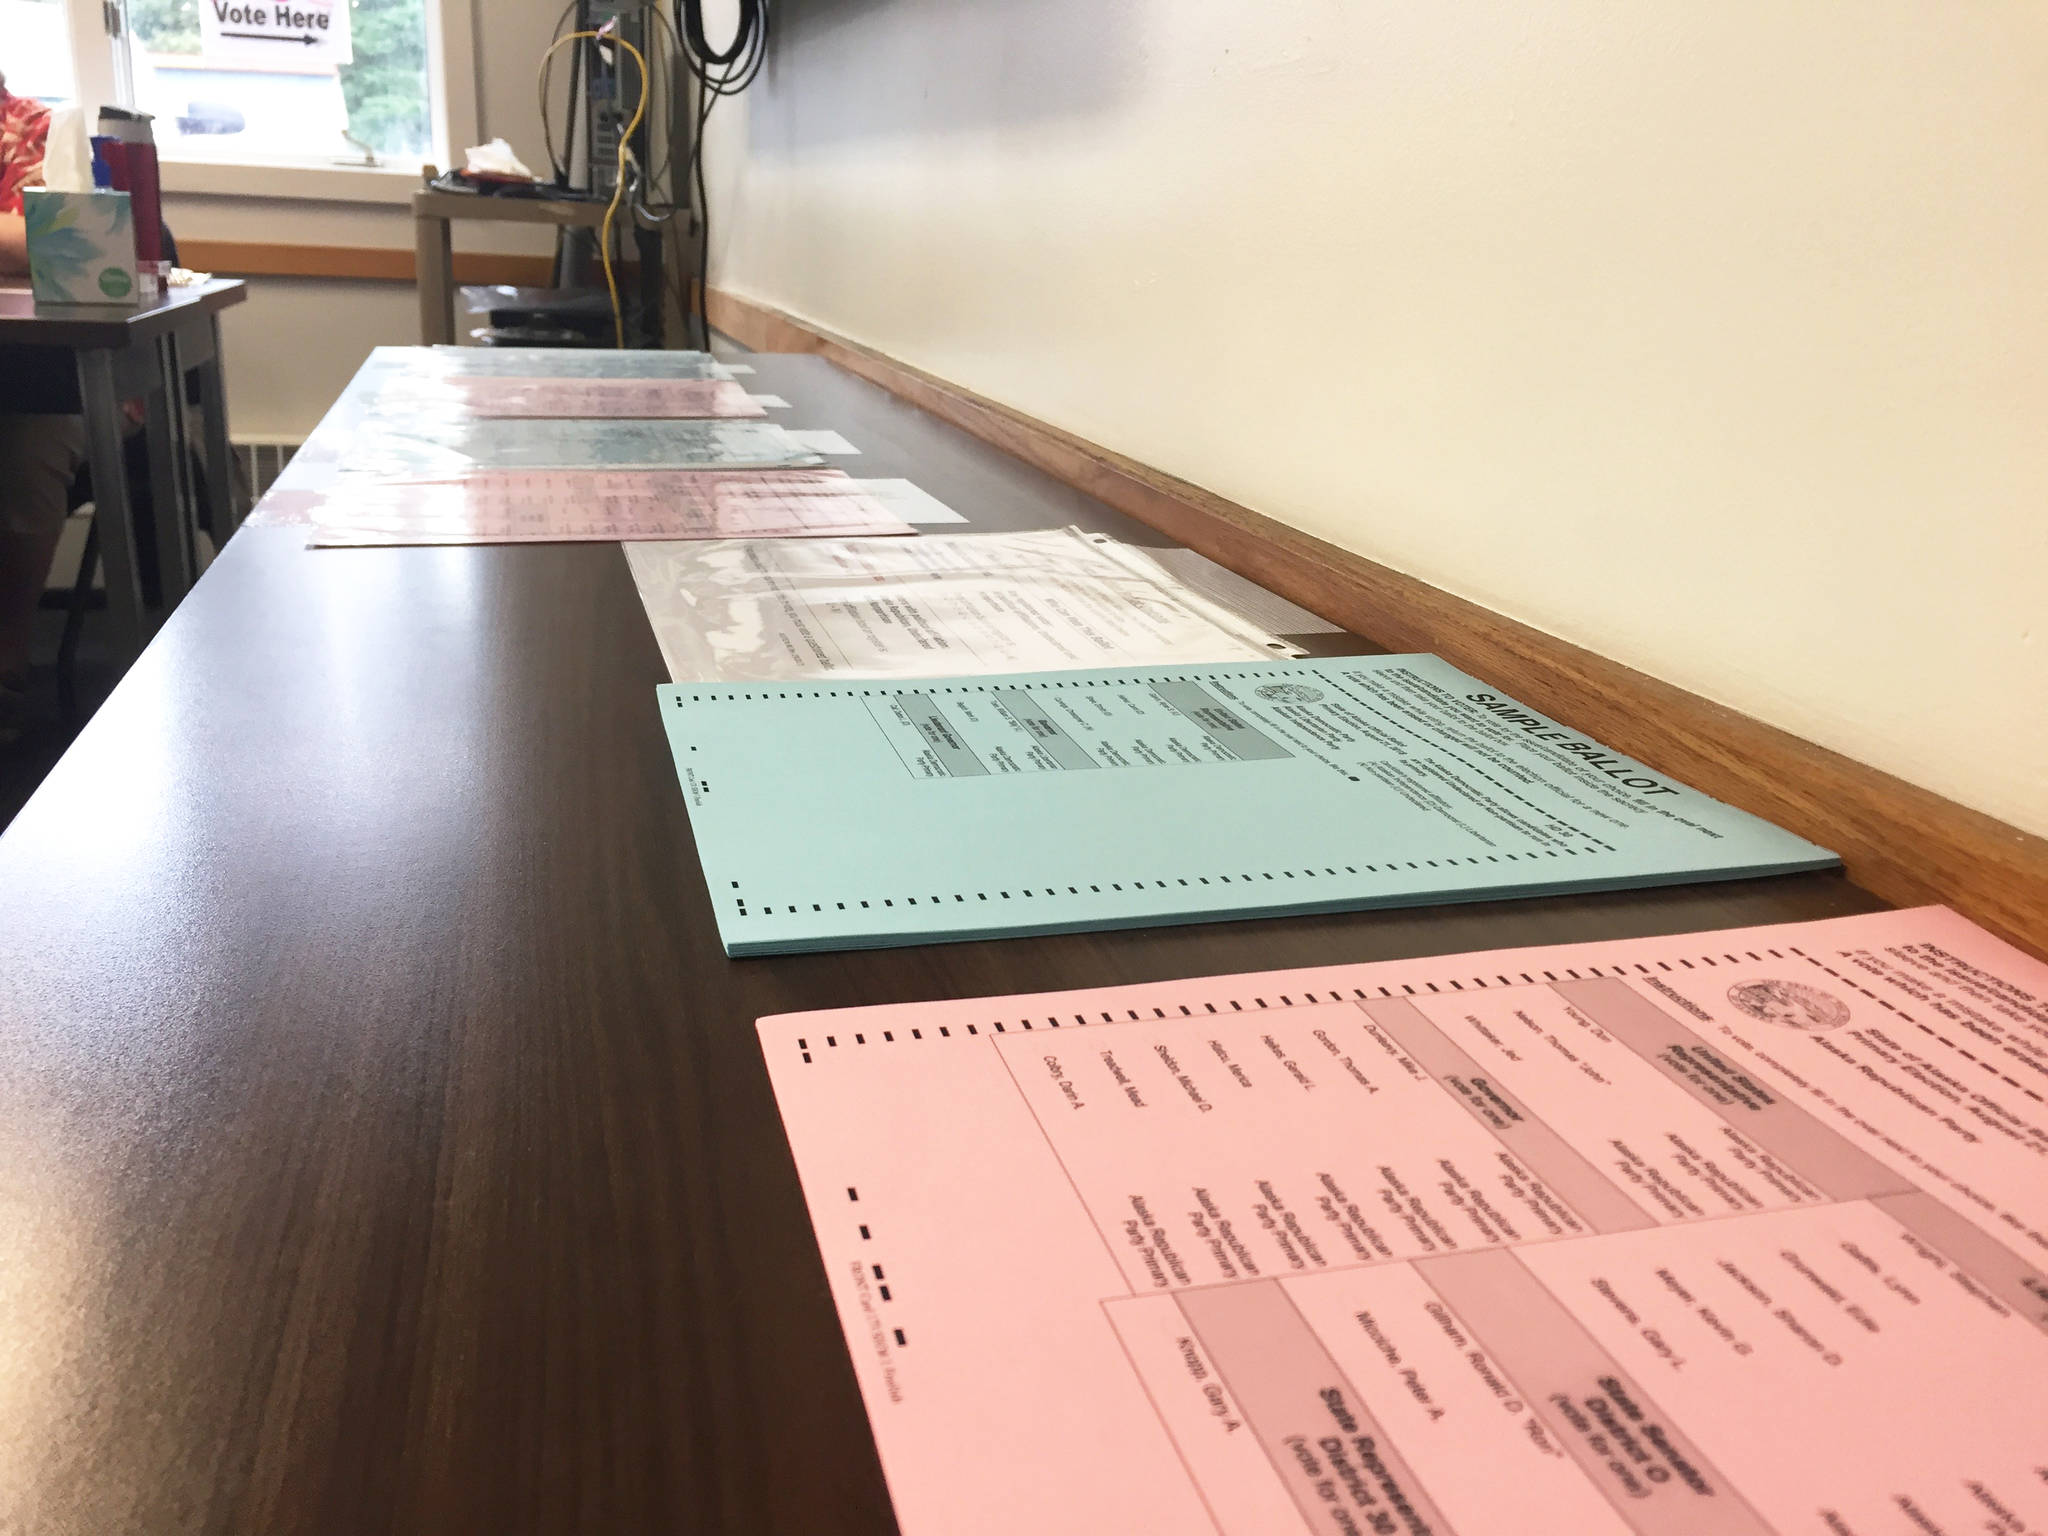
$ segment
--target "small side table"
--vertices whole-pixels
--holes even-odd
[[[420,341],[422,345],[452,344],[457,340],[455,312],[456,285],[451,223],[457,219],[546,225],[602,230],[608,205],[598,200],[553,201],[539,198],[447,192],[429,187],[414,191],[411,200],[416,235],[416,274],[420,312]],[[665,307],[661,268],[665,253],[663,226],[645,224],[622,205],[617,224],[632,230],[639,250],[642,303]]]
[[[418,295],[420,307],[420,340],[423,345],[452,344],[456,341],[455,302],[451,220],[467,219],[601,229],[607,205],[588,201],[555,202],[538,199],[443,192],[425,189],[412,193],[412,207],[415,223]]]
[[[246,284],[238,279],[208,279],[141,306],[38,305],[27,289],[0,289],[0,357],[17,349],[68,352],[87,435],[98,533],[115,642],[126,655],[138,654],[151,628],[139,580],[123,450],[127,424],[122,401],[139,397],[146,403],[151,485],[163,612],[166,616],[193,584],[197,564],[193,539],[200,509],[181,444],[187,440],[185,378],[198,375],[208,516],[217,538],[224,541],[234,524],[230,453],[218,314],[247,298]],[[5,402],[0,408],[63,412],[71,401]]]

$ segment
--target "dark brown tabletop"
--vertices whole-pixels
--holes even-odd
[[[662,664],[617,546],[305,551],[303,529],[249,526],[236,536],[0,842],[0,1527],[46,1536],[201,1533],[727,1533],[818,1536],[893,1531],[887,1496],[752,1028],[757,1015],[794,1009],[1035,990],[1814,918],[1873,909],[1877,901],[1831,874],[1494,904],[741,961],[722,956],[654,699]],[[837,429],[866,450],[853,473],[912,477],[985,528],[1080,522],[1155,545],[1159,537],[817,359],[758,356],[752,385],[794,401],[785,423]]]
[[[155,302],[137,306],[37,304],[26,287],[0,288],[0,344],[74,347],[117,348],[149,341],[177,325],[245,301],[248,287],[240,278],[209,278],[205,282],[173,289]]]

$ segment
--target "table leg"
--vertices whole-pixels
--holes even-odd
[[[239,510],[233,488],[232,450],[228,426],[220,331],[217,317],[208,317],[212,328],[210,358],[198,369],[204,438],[203,448],[210,529],[217,552],[239,525]]]
[[[182,375],[178,368],[175,335],[165,335],[156,345],[154,386],[146,396],[146,434],[162,608],[167,616],[192,588],[195,565],[191,529],[192,504],[186,472],[183,426]]]
[[[451,225],[448,219],[426,215],[416,215],[416,279],[420,308],[420,332],[422,345],[451,344],[456,340],[455,333]]]
[[[133,524],[125,475],[123,444],[125,419],[114,381],[113,355],[105,349],[80,349],[75,356],[93,480],[95,512],[110,619],[116,648],[128,658],[138,654],[146,637],[146,619],[138,576]]]

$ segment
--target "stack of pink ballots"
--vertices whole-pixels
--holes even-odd
[[[906,535],[915,531],[839,471],[720,472],[691,470],[611,472],[582,470],[487,470],[440,480],[376,480],[319,494],[307,509],[314,547],[459,544]]]
[[[630,457],[584,446],[592,462],[567,459],[562,467],[495,467],[488,459],[458,468],[350,468],[339,460],[317,489],[272,493],[258,520],[310,525],[314,547],[739,539],[908,535],[916,531],[843,473],[831,469],[628,466]],[[754,425],[766,410],[741,384],[724,379],[506,377],[439,372],[398,376],[382,387],[358,429],[357,442],[374,448],[394,435],[433,444],[484,421],[517,431],[612,423],[624,434],[709,429],[773,434],[777,429]]]

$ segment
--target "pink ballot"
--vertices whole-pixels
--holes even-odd
[[[382,399],[386,409],[416,404],[443,405],[473,416],[508,418],[749,418],[765,416],[765,410],[740,384],[726,380],[670,379],[530,379],[473,375],[454,375],[428,379],[395,380]]]
[[[1039,995],[788,1015],[760,1021],[761,1042],[899,1519],[906,1536],[1130,1536],[1134,1533],[1743,1536],[2048,1531],[2048,969],[1946,910],[1930,908],[1775,927]]]
[[[342,482],[320,494],[310,508],[314,547],[542,542],[670,540],[912,534],[915,530],[836,471],[755,472],[538,470],[487,471],[441,480],[366,479],[358,486]]]

